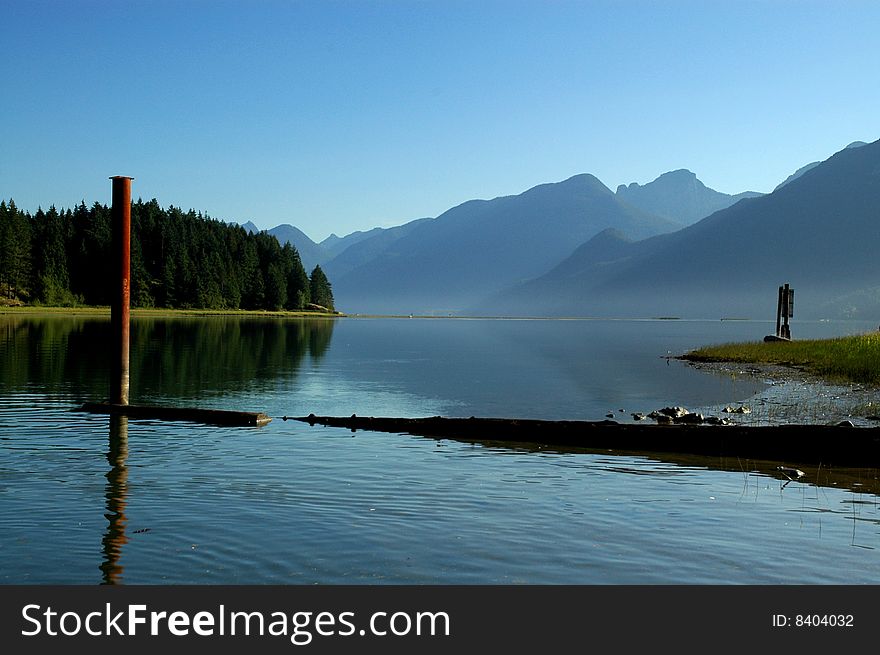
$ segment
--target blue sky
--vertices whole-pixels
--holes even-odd
[[[724,192],[768,191],[802,164],[826,158],[854,140],[880,139],[880,2],[851,0],[654,1],[446,0],[170,2],[0,0],[0,195],[26,209],[110,201],[110,175],[134,175],[133,195],[265,228],[292,222],[314,239],[436,215],[468,199],[519,193],[532,186],[589,171],[614,190],[620,183],[647,183],[669,169],[690,168],[706,185]]]

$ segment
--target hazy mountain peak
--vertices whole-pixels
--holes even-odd
[[[783,187],[802,176],[805,173],[815,168],[822,162],[818,161],[815,161],[802,166],[789,176],[774,189],[775,191]],[[846,150],[860,148],[869,144],[862,141],[854,141],[838,152],[842,152]]]
[[[588,173],[581,173],[572,176],[562,182],[557,184],[585,184],[593,186],[598,185],[607,188],[595,175]]]
[[[622,184],[617,187],[617,193],[625,195],[627,191],[635,191],[658,184],[689,183],[695,182],[701,185],[703,184],[697,178],[696,174],[689,170],[684,168],[667,172],[662,174],[653,181],[644,185],[637,182],[632,182],[629,184]]]
[[[635,182],[618,186],[616,195],[624,201],[641,209],[677,222],[682,225],[688,225],[696,222],[719,210],[735,204],[743,194],[733,196],[719,192],[705,186],[692,171],[685,169],[677,169],[663,174],[648,184],[642,185]]]
[[[587,173],[582,173],[570,177],[562,181],[538,185],[529,189],[521,195],[524,196],[542,192],[558,193],[559,192],[567,193],[573,190],[584,191],[594,194],[606,195],[613,195],[612,191],[594,175]]]
[[[683,169],[678,169],[664,173],[657,178],[657,180],[693,180],[703,184],[697,178],[696,174],[688,169],[681,168]]]

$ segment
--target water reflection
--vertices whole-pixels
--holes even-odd
[[[524,452],[555,454],[586,454],[600,456],[595,462],[601,470],[623,475],[659,477],[682,475],[692,470],[711,470],[741,473],[746,481],[750,478],[774,479],[780,482],[780,493],[792,482],[791,491],[799,487],[830,488],[880,497],[880,469],[874,468],[837,467],[797,463],[797,470],[803,474],[792,480],[791,470],[794,464],[769,460],[747,459],[731,457],[684,454],[648,451],[592,449],[519,442],[513,444],[499,440],[447,437],[436,437],[428,435],[410,435],[418,438],[431,439],[440,443],[444,441],[455,441],[484,446],[487,451],[499,454],[514,454]],[[633,465],[645,461],[649,466]]]
[[[320,360],[329,349],[336,321],[331,319],[305,319],[219,316],[195,317],[133,317],[131,327],[131,397],[141,400],[152,398],[202,398],[211,395],[267,386],[280,377],[294,376],[305,358]],[[0,389],[18,390],[36,382],[47,392],[67,392],[82,400],[94,400],[106,397],[108,388],[110,328],[109,316],[0,315],[3,355],[0,359]]]
[[[107,458],[111,468],[106,475],[107,481],[105,493],[106,503],[105,519],[109,522],[102,541],[103,561],[100,567],[102,574],[102,584],[118,584],[122,582],[123,567],[120,561],[123,547],[128,541],[125,531],[127,520],[125,514],[128,486],[128,469],[126,463],[128,455],[128,417],[111,414],[109,421],[109,443]]]
[[[125,420],[70,413],[79,394],[89,401],[105,397],[108,377],[102,343],[110,325],[100,319],[0,317],[0,579],[5,583],[205,584],[274,583],[667,583],[874,583],[878,578],[874,548],[880,546],[877,470],[807,467],[797,462],[768,462],[636,452],[575,450],[563,457],[547,447],[483,443],[471,445],[415,437],[312,429],[277,420],[264,429],[242,430],[132,420],[130,435]],[[613,366],[582,345],[592,341],[562,324],[523,324],[531,333],[516,334],[511,324],[205,319],[144,319],[132,327],[141,347],[132,353],[141,372],[135,402],[225,407],[241,398],[274,415],[315,412],[340,415],[364,411],[419,416],[458,411],[465,415],[516,415],[530,408],[560,418],[606,409],[654,407],[694,400],[642,370],[667,366],[651,351],[667,352],[646,338],[641,357]],[[594,402],[587,372],[574,379],[579,366],[600,371],[612,387]],[[710,402],[741,400],[740,386],[709,397]],[[806,475],[787,484],[779,465],[801,468]],[[156,526],[147,543],[139,543],[138,523]],[[497,327],[510,347],[498,352],[491,337]],[[575,344],[570,366],[556,366],[571,342]],[[674,366],[695,383],[702,384],[702,373]],[[624,404],[619,389],[635,392]],[[632,330],[624,343],[639,345]]]

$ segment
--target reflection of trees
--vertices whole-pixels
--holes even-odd
[[[127,486],[128,472],[126,464],[128,453],[128,418],[123,416],[110,416],[109,446],[107,456],[111,468],[106,475],[107,483],[105,492],[106,502],[106,516],[108,527],[102,540],[103,560],[101,567],[103,584],[117,584],[122,582],[123,567],[120,563],[122,547],[128,540],[125,533],[126,521],[125,511],[127,496]]]
[[[0,384],[12,389],[21,389],[32,383],[54,387],[90,389],[93,383],[92,378],[96,372],[103,373],[110,359],[105,356],[99,361],[95,361],[89,342],[94,340],[95,330],[102,332],[101,338],[106,339],[109,335],[109,318],[88,321],[80,317],[67,317],[63,318],[0,315]],[[90,360],[90,366],[75,365],[76,356],[70,357],[71,352],[85,355],[82,360]],[[95,346],[100,346],[102,355],[106,346],[95,341]]]
[[[162,396],[193,396],[240,389],[295,373],[306,354],[318,359],[325,354],[331,341],[335,321],[326,319],[288,319],[217,316],[213,317],[134,317],[131,328],[131,397]],[[49,391],[64,391],[92,400],[105,397],[108,391],[110,327],[107,317],[32,316],[0,315],[0,385],[21,390],[31,383]]]
[[[309,351],[313,360],[320,360],[325,354],[329,348],[332,338],[332,324],[330,329],[314,329],[309,331]]]

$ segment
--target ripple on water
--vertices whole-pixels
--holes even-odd
[[[74,397],[17,393],[0,402],[0,481],[0,581],[33,583],[100,582],[102,564],[117,555],[121,581],[129,583],[769,583],[880,583],[873,551],[880,546],[880,521],[876,496],[799,481],[788,484],[760,471],[738,471],[660,461],[645,456],[539,451],[400,435],[317,428],[275,420],[263,429],[239,429],[130,419],[124,456],[110,448],[110,418],[73,412]]]

